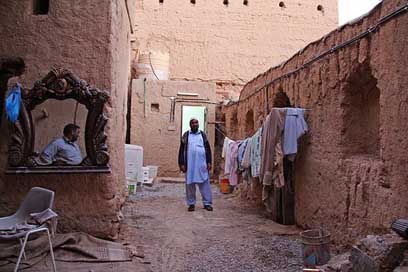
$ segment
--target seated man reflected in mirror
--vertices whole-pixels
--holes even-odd
[[[79,165],[82,161],[82,157],[80,149],[77,141],[79,137],[80,131],[80,127],[75,124],[67,124],[64,128],[63,133],[63,137],[58,138],[49,143],[43,151],[35,160],[38,165]]]

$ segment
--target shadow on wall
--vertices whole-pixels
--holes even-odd
[[[283,108],[284,107],[291,107],[290,99],[289,98],[285,92],[283,91],[282,87],[279,87],[278,91],[275,95],[273,99],[273,107]]]
[[[252,109],[246,113],[245,124],[245,133],[246,137],[250,137],[255,133],[254,122],[254,113]]]
[[[356,156],[360,156],[379,157],[380,153],[380,135],[379,131],[380,125],[380,91],[377,86],[377,80],[372,74],[371,68],[368,63],[363,63],[352,73],[343,89],[344,99],[342,103],[342,107],[344,111],[342,130],[342,144],[345,157]]]
[[[230,122],[230,127],[229,136],[230,134],[233,139],[236,139],[239,133],[238,118],[238,114],[237,110],[235,110],[232,115]]]

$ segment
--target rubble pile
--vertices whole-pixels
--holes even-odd
[[[408,241],[393,232],[385,235],[369,235],[365,238],[361,240],[351,248],[350,252],[335,256],[324,266],[318,267],[325,272],[408,272]]]

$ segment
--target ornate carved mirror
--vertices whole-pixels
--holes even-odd
[[[53,69],[41,80],[36,82],[32,89],[22,89],[21,95],[22,100],[19,117],[16,123],[12,126],[9,144],[8,163],[8,168],[5,172],[10,174],[25,173],[82,173],[97,172],[110,173],[108,147],[106,143],[107,137],[104,130],[107,123],[107,119],[104,113],[104,109],[105,103],[108,103],[110,98],[107,92],[89,86],[86,81],[82,80],[70,71],[65,69]],[[87,109],[87,115],[85,125],[85,143],[86,156],[79,165],[47,165],[39,164],[34,151],[34,147],[36,134],[32,111],[39,105],[49,100],[67,100],[72,98]]]

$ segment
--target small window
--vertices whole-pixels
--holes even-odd
[[[49,8],[49,0],[34,0],[33,3],[33,14],[38,15],[44,15],[48,14]]]
[[[158,103],[152,103],[151,106],[151,111],[154,112],[160,112],[159,105]]]
[[[243,3],[243,5],[248,6],[248,0],[244,0]]]
[[[317,8],[317,10],[323,12],[324,10],[324,9],[322,5],[318,5]]]
[[[159,0],[159,3],[162,4],[163,4],[164,0]]]
[[[194,5],[196,4],[196,0],[190,0],[190,3]]]
[[[224,0],[223,3],[225,6],[228,6],[229,2],[228,0]]]
[[[282,1],[280,2],[279,3],[279,7],[284,8],[286,7],[285,3]]]

